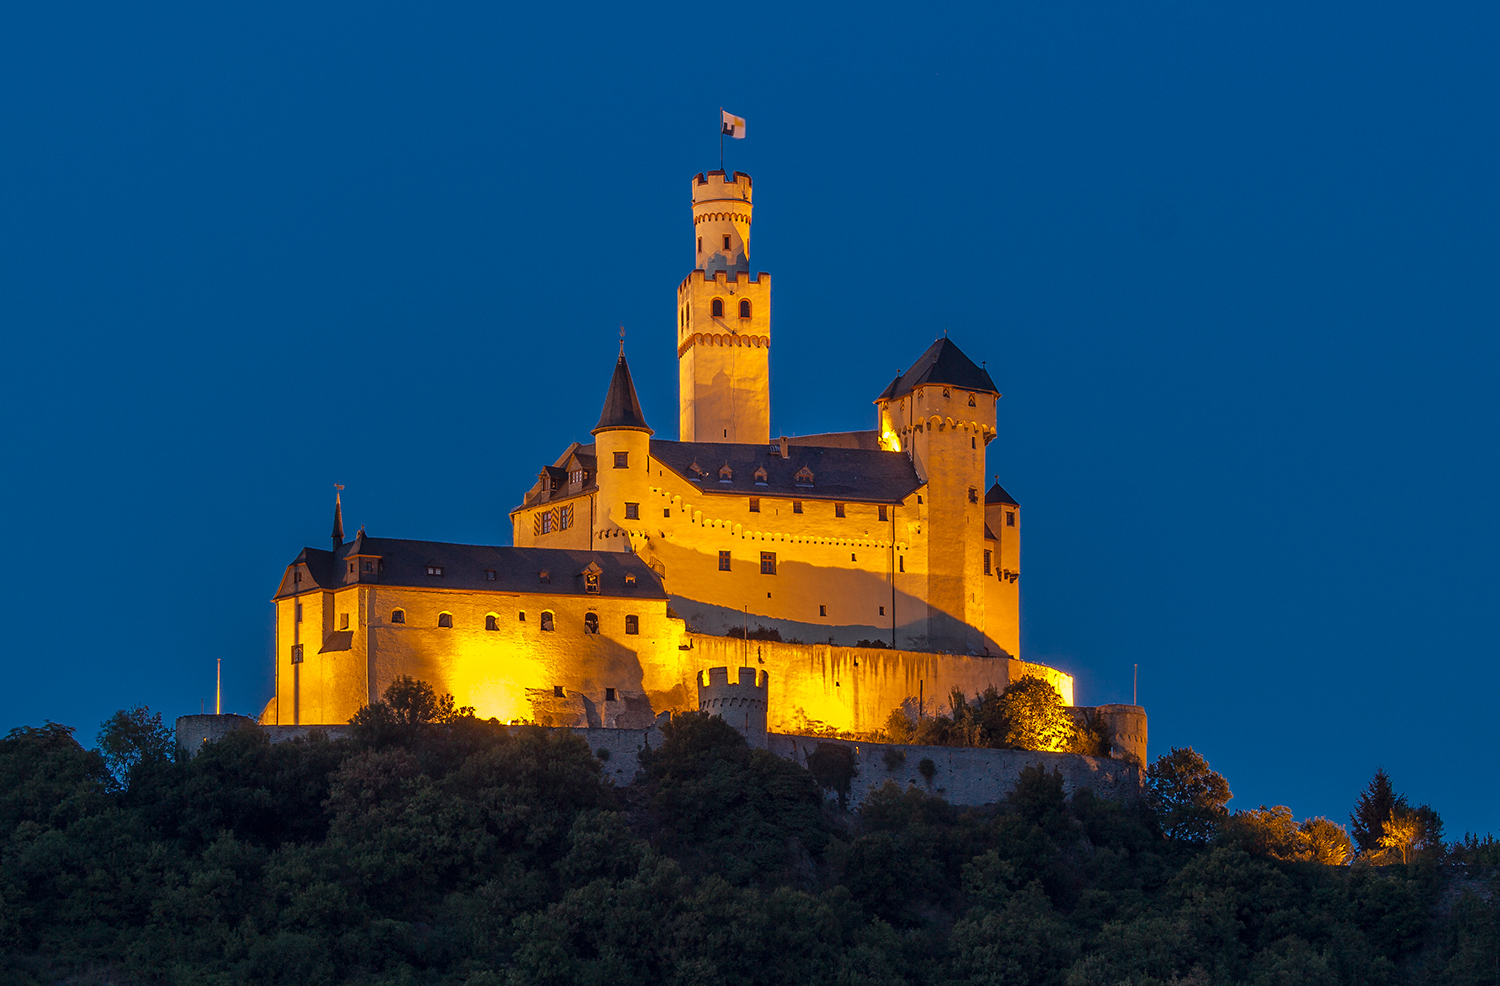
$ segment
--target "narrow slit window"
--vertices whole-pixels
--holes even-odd
[[[983,573],[987,576],[992,574],[992,550],[985,550],[983,553]]]
[[[881,521],[889,521],[888,506],[886,505],[880,505],[878,508],[878,519]]]
[[[885,607],[880,605],[879,610],[879,615],[884,616],[885,614]]]
[[[726,234],[723,237],[723,249],[729,250],[731,246],[731,239],[730,235]]]
[[[904,572],[904,556],[898,556],[898,571],[905,573]]]
[[[827,617],[826,605],[820,605],[819,608],[820,612],[819,613],[820,617]]]
[[[1016,515],[1015,511],[1006,511],[1006,527],[1016,527]]]
[[[302,644],[297,644],[292,646],[291,651],[291,664],[299,664],[303,662],[304,650]]]

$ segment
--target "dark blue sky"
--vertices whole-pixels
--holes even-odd
[[[1496,5],[971,5],[510,6],[447,3],[418,10],[371,2],[345,5],[11,5],[0,17],[0,444],[8,556],[1,726],[63,720],[87,738],[114,708],[144,702],[171,718],[212,701],[214,658],[224,658],[228,708],[254,714],[270,694],[270,592],[302,544],[325,544],[333,482],[346,483],[346,520],[377,535],[507,543],[508,513],[541,466],[596,420],[623,321],[647,419],[675,437],[674,289],[693,261],[688,178],[716,165],[719,105],[747,117],[749,138],[730,145],[728,163],[756,178],[755,267],[774,274],[773,429],[779,433],[872,427],[872,399],[945,328],[1005,393],[988,467],[1025,506],[1023,651],[1075,673],[1082,704],[1128,701],[1135,662],[1155,753],[1190,743],[1230,780],[1239,809],[1269,802],[1341,819],[1377,765],[1444,814],[1450,835],[1494,829],[1492,697],[1497,687],[1497,330],[1500,326],[1500,28]]]

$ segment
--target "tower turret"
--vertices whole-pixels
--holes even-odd
[[[678,335],[681,441],[769,443],[769,398],[770,275],[750,273],[749,248],[752,213],[751,177],[738,171],[729,179],[721,170],[695,176],[691,185],[695,244],[695,268],[678,288]]]
[[[735,669],[737,680],[730,682],[730,668],[718,667],[698,672],[698,694],[700,710],[723,719],[746,737],[750,746],[765,749],[768,743],[768,672],[746,667]]]
[[[593,430],[596,446],[600,517],[604,526],[612,526],[627,531],[639,530],[641,505],[646,502],[649,485],[648,463],[652,430],[646,423],[623,350],[623,343],[612,377],[598,424]],[[630,539],[612,542],[629,551]]]

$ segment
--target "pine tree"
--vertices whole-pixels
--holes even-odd
[[[1382,768],[1378,768],[1366,790],[1362,792],[1350,817],[1351,833],[1361,855],[1379,850],[1386,823],[1390,821],[1395,810],[1407,808],[1406,798],[1395,793],[1389,777]]]

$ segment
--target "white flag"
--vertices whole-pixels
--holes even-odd
[[[745,119],[721,110],[722,118],[721,134],[737,139],[744,139],[746,135],[746,124]]]

